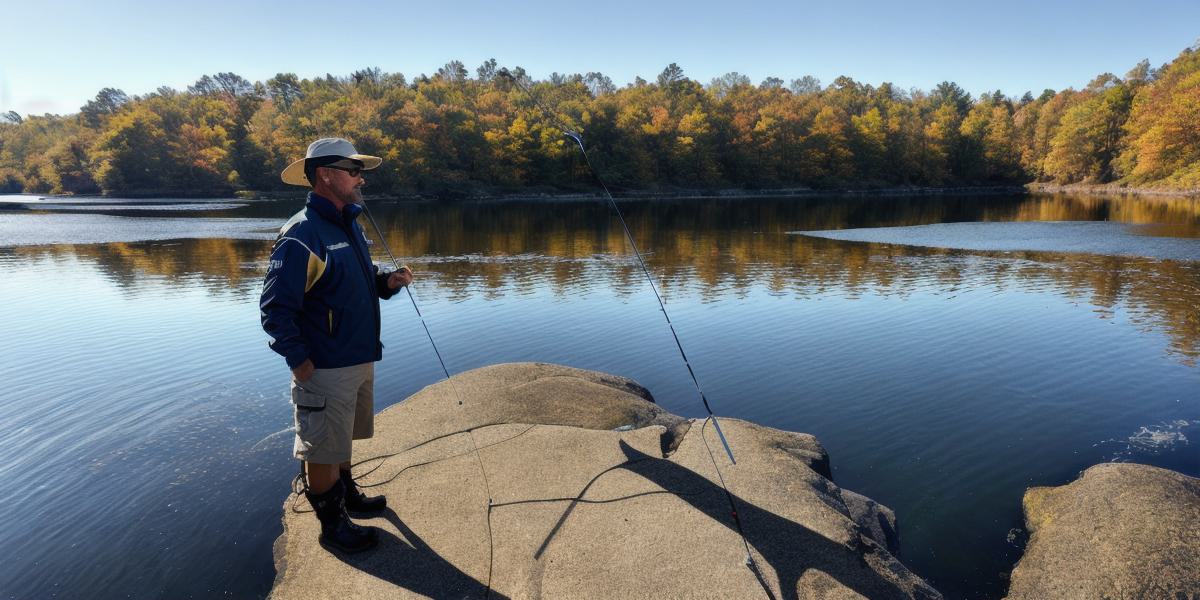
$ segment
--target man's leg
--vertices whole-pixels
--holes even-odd
[[[345,552],[356,552],[374,547],[378,538],[378,532],[375,528],[359,526],[351,521],[347,513],[347,488],[340,475],[340,465],[350,459],[355,408],[360,379],[354,369],[316,369],[309,380],[301,383],[293,382],[292,398],[296,408],[296,422],[297,432],[294,455],[303,461],[308,487],[305,494],[321,524],[320,543]]]
[[[321,464],[306,462],[304,464],[308,487],[308,490],[316,494],[321,494],[331,489],[338,480],[339,472],[338,465],[328,464]]]
[[[373,438],[373,395],[374,363],[368,363],[358,366],[362,380],[357,392],[352,435],[353,440]],[[352,476],[350,460],[339,465],[341,479],[346,489],[346,501],[347,509],[354,512],[377,512],[386,509],[386,499],[382,496],[367,496],[359,489]]]

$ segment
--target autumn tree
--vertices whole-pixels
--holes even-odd
[[[1045,174],[1059,182],[1107,182],[1114,178],[1113,163],[1119,149],[1122,129],[1131,109],[1133,94],[1131,87],[1107,72],[1093,80],[1064,113],[1044,163]]]
[[[106,118],[114,114],[129,101],[129,97],[121,90],[113,88],[105,88],[99,91],[95,98],[84,105],[80,110],[80,116],[91,128],[99,128]]]
[[[1151,81],[1149,77],[1142,78],[1146,83],[1137,94],[1124,132],[1126,145],[1118,160],[1118,172],[1133,184],[1160,183],[1175,187],[1200,187],[1200,51],[1190,49],[1185,51]],[[1149,68],[1140,64],[1137,70]]]
[[[810,75],[806,75],[802,77],[791,81],[789,86],[792,92],[799,95],[815,94],[821,91],[821,85],[820,80]]]

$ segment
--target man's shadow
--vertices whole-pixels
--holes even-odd
[[[796,584],[807,569],[817,569],[866,598],[908,598],[906,592],[871,568],[858,552],[885,552],[878,546],[851,548],[833,542],[800,524],[768,511],[732,494],[728,496],[722,488],[695,472],[671,461],[644,454],[622,441],[618,443],[628,461],[614,467],[640,475],[664,490],[679,492],[676,496],[712,519],[736,532],[737,526],[730,510],[731,498],[739,515],[745,537],[777,574],[783,599],[798,600]],[[506,598],[437,554],[389,508],[383,515],[403,537],[381,530],[379,546],[372,551],[355,555],[333,552],[340,560],[365,572],[415,593],[437,598]],[[538,551],[543,552],[579,502],[584,502],[585,487],[571,502]],[[937,598],[936,593],[926,595],[919,586],[914,591],[917,597]]]
[[[905,591],[870,568],[858,552],[883,552],[879,546],[847,548],[793,521],[775,514],[733,495],[727,496],[725,490],[699,474],[668,460],[647,455],[620,441],[620,447],[628,460],[617,467],[642,476],[663,489],[679,492],[678,497],[712,519],[736,532],[737,525],[730,511],[730,498],[736,507],[747,540],[774,570],[778,578],[783,599],[798,599],[796,584],[807,569],[817,569],[866,598],[909,598]],[[543,550],[558,530],[557,525],[543,544]],[[564,517],[571,512],[582,494],[566,509]],[[916,593],[920,598],[923,592],[917,588]]]
[[[379,530],[379,543],[375,549],[359,554],[346,554],[334,551],[334,556],[353,567],[415,593],[434,598],[492,598],[508,600],[506,596],[488,589],[487,585],[464,572],[435,552],[399,518],[390,507],[382,515],[401,533],[403,539],[385,530]]]

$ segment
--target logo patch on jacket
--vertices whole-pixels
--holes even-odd
[[[349,244],[345,242],[343,242],[327,246],[327,250],[332,251],[341,249],[349,247]]]

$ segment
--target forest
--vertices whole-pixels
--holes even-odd
[[[256,83],[230,72],[204,76],[183,91],[165,87],[141,96],[106,87],[72,115],[0,114],[0,193],[214,196],[284,192],[278,173],[317,137],[340,136],[352,140],[360,152],[384,157],[383,167],[369,175],[369,194],[440,197],[595,191],[595,182],[575,145],[562,135],[560,125],[581,133],[595,166],[616,192],[815,189],[1019,185],[1033,182],[1103,184],[1171,190],[1200,188],[1200,43],[1156,69],[1143,59],[1122,77],[1104,72],[1082,89],[1047,90],[1014,98],[997,91],[973,96],[951,81],[927,91],[861,83],[843,75],[827,85],[808,75],[788,82],[772,76],[755,85],[745,74],[729,73],[702,85],[671,63],[652,82],[640,78],[620,88],[603,73],[557,74],[536,81],[518,66],[505,78],[494,58],[471,72],[460,61],[451,61],[432,74],[411,77],[374,68],[308,79],[286,72]]]

